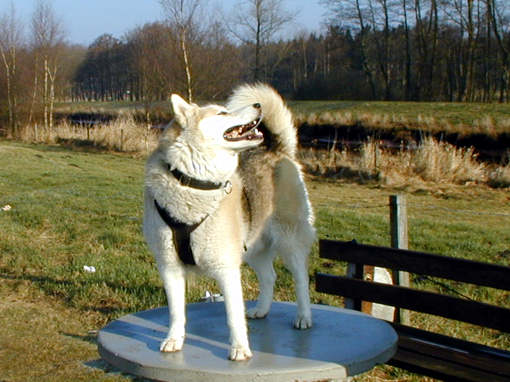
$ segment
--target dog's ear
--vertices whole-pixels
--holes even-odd
[[[182,127],[186,126],[186,115],[192,110],[193,106],[189,104],[182,98],[176,94],[171,94],[171,100],[172,106],[176,119],[181,126]]]

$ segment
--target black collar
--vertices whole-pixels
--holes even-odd
[[[193,178],[183,173],[176,168],[172,169],[168,163],[168,169],[173,176],[179,181],[181,185],[197,189],[204,190],[218,190],[224,188],[228,194],[231,188],[230,180],[224,183],[218,183],[209,181],[205,181]]]

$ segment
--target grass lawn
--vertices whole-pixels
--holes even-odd
[[[123,376],[105,372],[98,361],[94,333],[109,321],[127,313],[162,305],[166,302],[154,261],[145,244],[141,232],[144,159],[119,154],[79,152],[56,146],[30,145],[0,140],[0,207],[11,206],[9,211],[0,210],[0,380],[12,381],[127,380]],[[450,187],[407,190],[411,249],[462,257],[510,266],[510,191],[480,187]],[[319,237],[349,240],[355,238],[361,243],[389,245],[388,196],[402,190],[309,177],[308,186],[315,210]],[[416,316],[414,321],[424,327],[436,325],[451,334],[510,349],[510,336],[469,326]],[[463,295],[510,307],[510,295],[496,293],[488,288],[473,288],[461,285],[454,285]],[[289,274],[278,262],[277,271],[276,300],[293,300],[293,289]],[[216,293],[217,287],[209,280],[196,276],[188,284],[188,301],[198,301],[207,289]],[[383,380],[422,380],[384,366],[359,380],[369,380],[376,375]],[[315,271],[343,272],[343,265],[334,266],[319,259],[315,248],[309,265],[312,278]],[[255,299],[258,290],[253,273],[246,268],[244,272],[245,299]],[[312,292],[314,303],[341,304],[340,299]],[[95,266],[96,273],[84,272],[84,265]],[[438,288],[432,284],[415,279],[426,288]]]

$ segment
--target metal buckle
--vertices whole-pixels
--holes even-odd
[[[227,180],[224,185],[224,189],[226,194],[230,194],[232,191],[232,183],[228,180]]]

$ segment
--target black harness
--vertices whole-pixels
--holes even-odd
[[[191,224],[183,223],[172,217],[166,209],[160,206],[156,200],[154,200],[155,207],[163,221],[167,224],[172,231],[173,240],[175,248],[180,260],[186,265],[196,265],[190,242],[190,236],[192,232],[206,220],[209,215],[206,215],[201,221]],[[231,192],[232,185],[231,185],[230,181],[223,183],[217,183],[208,181],[204,181],[189,177],[176,169],[170,169],[170,165],[167,166],[171,174],[184,186],[202,190],[217,190],[224,188],[227,194]]]

